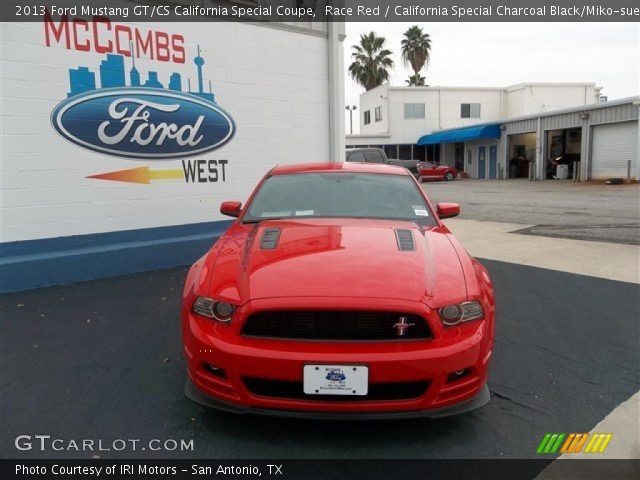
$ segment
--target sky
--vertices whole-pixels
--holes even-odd
[[[435,22],[431,23],[418,23],[431,37],[431,60],[426,72],[426,83],[431,86],[504,86],[527,82],[594,82],[603,88],[602,93],[610,100],[638,95],[640,91],[640,23],[451,23]],[[400,44],[403,32],[414,23],[372,23],[350,22],[345,24],[347,37],[344,42],[345,72],[351,62],[352,45],[359,43],[360,34],[373,31],[387,39],[386,47],[393,52],[394,67],[390,79],[391,85],[402,86],[412,71],[403,65],[400,55]],[[359,105],[358,97],[365,90],[353,81],[347,73],[345,84],[345,100],[347,105]],[[358,123],[354,114],[354,133],[358,133]]]

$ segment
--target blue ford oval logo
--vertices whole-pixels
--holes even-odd
[[[325,378],[330,381],[344,381],[346,378],[346,376],[342,370],[343,369],[330,369]]]
[[[235,132],[235,125],[230,115],[213,102],[189,93],[141,87],[125,87],[121,88],[105,88],[75,95],[61,102],[52,112],[52,122],[55,129],[68,140],[82,147],[102,153],[124,157],[146,159],[167,159],[197,155],[221,147],[231,139]]]

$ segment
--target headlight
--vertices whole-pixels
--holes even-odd
[[[227,302],[218,301],[205,297],[197,297],[193,304],[192,308],[193,312],[219,321],[227,323],[231,321],[232,316],[235,310],[235,306]]]
[[[450,305],[440,308],[439,312],[442,322],[447,326],[453,326],[463,322],[484,318],[484,312],[481,304],[477,301],[471,301],[454,305]]]

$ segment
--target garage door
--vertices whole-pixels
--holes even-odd
[[[631,160],[631,177],[637,177],[638,159],[638,122],[623,122],[614,124],[600,125],[593,127],[592,168],[591,179],[605,179],[613,177],[627,177],[627,164]]]

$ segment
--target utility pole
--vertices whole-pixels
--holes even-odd
[[[349,111],[350,119],[350,134],[353,134],[353,113],[356,109],[357,111],[357,106],[353,105],[349,105],[344,108]]]

